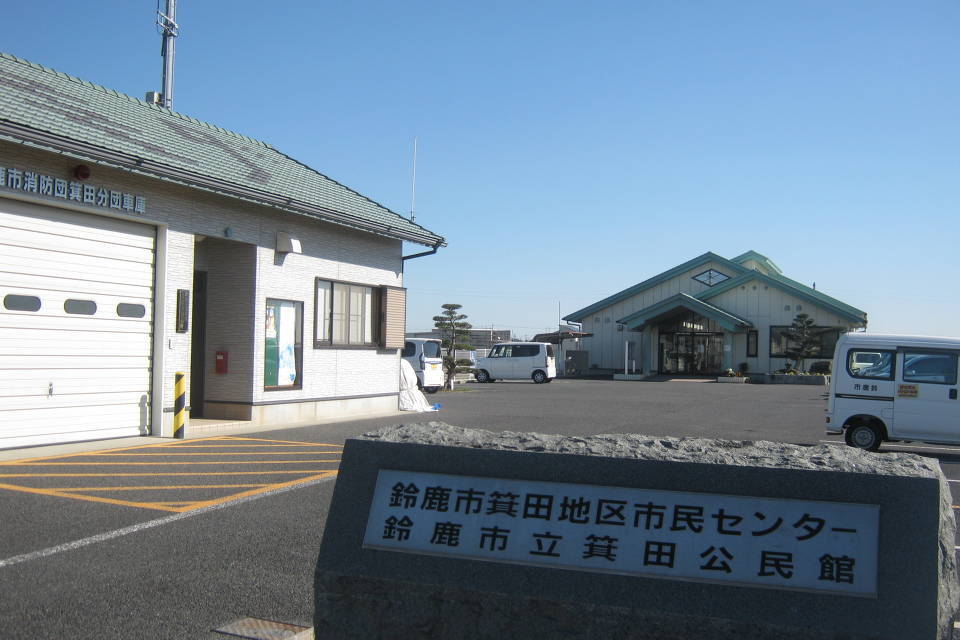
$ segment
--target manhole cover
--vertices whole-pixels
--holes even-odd
[[[216,629],[215,632],[253,640],[300,640],[298,634],[309,631],[310,627],[268,620],[247,617],[235,621]]]

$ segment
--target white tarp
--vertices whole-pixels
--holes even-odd
[[[410,411],[423,412],[436,410],[426,399],[423,393],[418,390],[418,381],[417,376],[411,364],[401,357],[400,362],[400,382],[399,405],[400,410],[405,411]]]

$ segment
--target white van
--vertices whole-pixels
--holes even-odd
[[[401,356],[411,364],[418,378],[418,387],[427,393],[435,393],[443,387],[444,381],[443,361],[441,350],[442,342],[436,339],[429,339],[407,338]]]
[[[841,335],[836,345],[826,411],[826,429],[828,434],[844,434],[848,445],[875,452],[883,441],[919,441],[933,443],[960,444],[960,401],[958,397],[958,357],[960,353],[960,338],[849,333]]]
[[[477,358],[475,378],[482,383],[503,379],[531,379],[536,383],[549,383],[556,375],[555,352],[552,344],[531,342],[512,342],[499,344],[493,347],[487,357]]]

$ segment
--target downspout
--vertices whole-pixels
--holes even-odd
[[[427,251],[406,256],[402,256],[402,261],[405,261],[409,259],[413,259],[417,258],[431,255],[435,254],[442,245],[442,243],[437,243],[431,250]]]

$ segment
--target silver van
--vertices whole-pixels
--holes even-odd
[[[537,383],[549,383],[556,375],[555,352],[552,344],[532,342],[513,342],[499,344],[492,348],[487,357],[477,358],[475,378],[479,382],[493,382],[499,379],[530,379]]]

